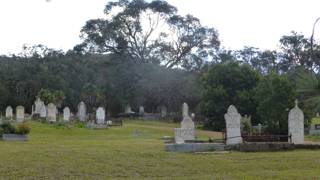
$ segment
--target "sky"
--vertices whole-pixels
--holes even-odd
[[[279,39],[284,35],[289,35],[292,30],[303,34],[307,37],[311,36],[313,24],[320,15],[320,0],[168,0],[166,1],[178,8],[178,14],[184,15],[191,14],[199,18],[204,26],[213,27],[219,32],[219,38],[225,48],[234,50],[243,48],[245,46],[252,46],[262,49],[277,49],[279,45]],[[81,42],[79,35],[81,28],[88,19],[104,18],[103,9],[109,0],[0,0],[0,54],[7,54],[20,52],[24,44],[29,45],[42,44],[55,49],[61,49],[65,51],[73,48],[73,46]],[[320,38],[320,21],[315,28],[315,39]]]

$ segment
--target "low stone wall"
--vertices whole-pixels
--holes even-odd
[[[260,143],[244,143],[233,145],[227,145],[225,149],[227,150],[231,150],[245,152],[259,152],[278,151],[295,150],[295,145],[291,143],[283,142],[262,142]]]
[[[185,143],[181,144],[167,144],[165,145],[165,149],[166,151],[175,152],[199,152],[216,151],[223,151],[225,146],[224,144],[220,143]]]

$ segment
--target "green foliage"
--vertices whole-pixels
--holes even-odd
[[[295,91],[293,87],[285,75],[279,75],[272,73],[263,78],[261,82],[257,85],[255,99],[258,104],[257,109],[257,114],[259,118],[260,123],[267,126],[267,131],[271,133],[280,134],[287,134],[288,126],[288,117],[289,109],[293,108],[296,95]]]
[[[1,124],[0,123],[0,128],[3,133],[6,134],[14,134],[16,132],[16,128],[9,122],[6,121],[4,122]]]
[[[16,133],[19,134],[25,135],[30,133],[31,129],[29,125],[26,123],[19,123],[16,127]]]
[[[256,114],[255,103],[254,98],[253,100],[254,89],[259,81],[259,74],[246,65],[240,65],[237,63],[228,63],[224,64],[216,64],[211,66],[203,75],[201,79],[203,90],[202,95],[201,108],[202,112],[205,116],[209,118],[207,122],[205,122],[205,128],[208,128],[218,130],[222,130],[225,125],[224,114],[226,113],[228,106],[232,104],[236,106],[241,114],[245,114],[254,116]]]
[[[45,104],[53,103],[56,104],[61,104],[62,102],[65,98],[64,92],[60,90],[53,90],[45,89],[41,89],[38,93],[38,97],[45,102]]]

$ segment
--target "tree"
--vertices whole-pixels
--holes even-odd
[[[226,113],[228,106],[232,104],[236,106],[242,115],[246,114],[255,117],[256,111],[256,105],[253,96],[254,92],[254,88],[256,87],[259,80],[259,75],[256,71],[252,70],[250,66],[246,65],[240,65],[236,62],[230,62],[232,63],[218,64],[212,65],[202,76],[201,82],[203,91],[202,94],[201,108],[202,112],[208,119],[205,123],[205,127],[209,129],[222,130],[225,126],[224,114]]]
[[[289,109],[294,106],[294,102],[296,95],[294,88],[289,81],[285,75],[278,75],[274,73],[271,73],[266,76],[262,78],[256,89],[255,99],[257,103],[257,113],[260,123],[267,126],[268,133],[279,134],[287,134],[288,128],[288,117]]]
[[[164,64],[167,68],[178,67],[182,67],[190,69],[201,67],[204,60],[209,56],[213,56],[215,51],[219,46],[218,36],[216,31],[212,28],[203,27],[198,19],[190,15],[184,17],[177,15],[177,9],[164,1],[156,0],[149,3],[143,0],[120,0],[116,2],[109,2],[106,6],[105,10],[106,18],[89,20],[81,30],[83,42],[74,48],[75,51],[99,53],[113,53],[128,57],[128,59],[137,63],[149,63]]]

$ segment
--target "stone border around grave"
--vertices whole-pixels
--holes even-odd
[[[2,140],[5,141],[28,141],[28,137],[27,135],[15,134],[3,134],[2,136]]]

